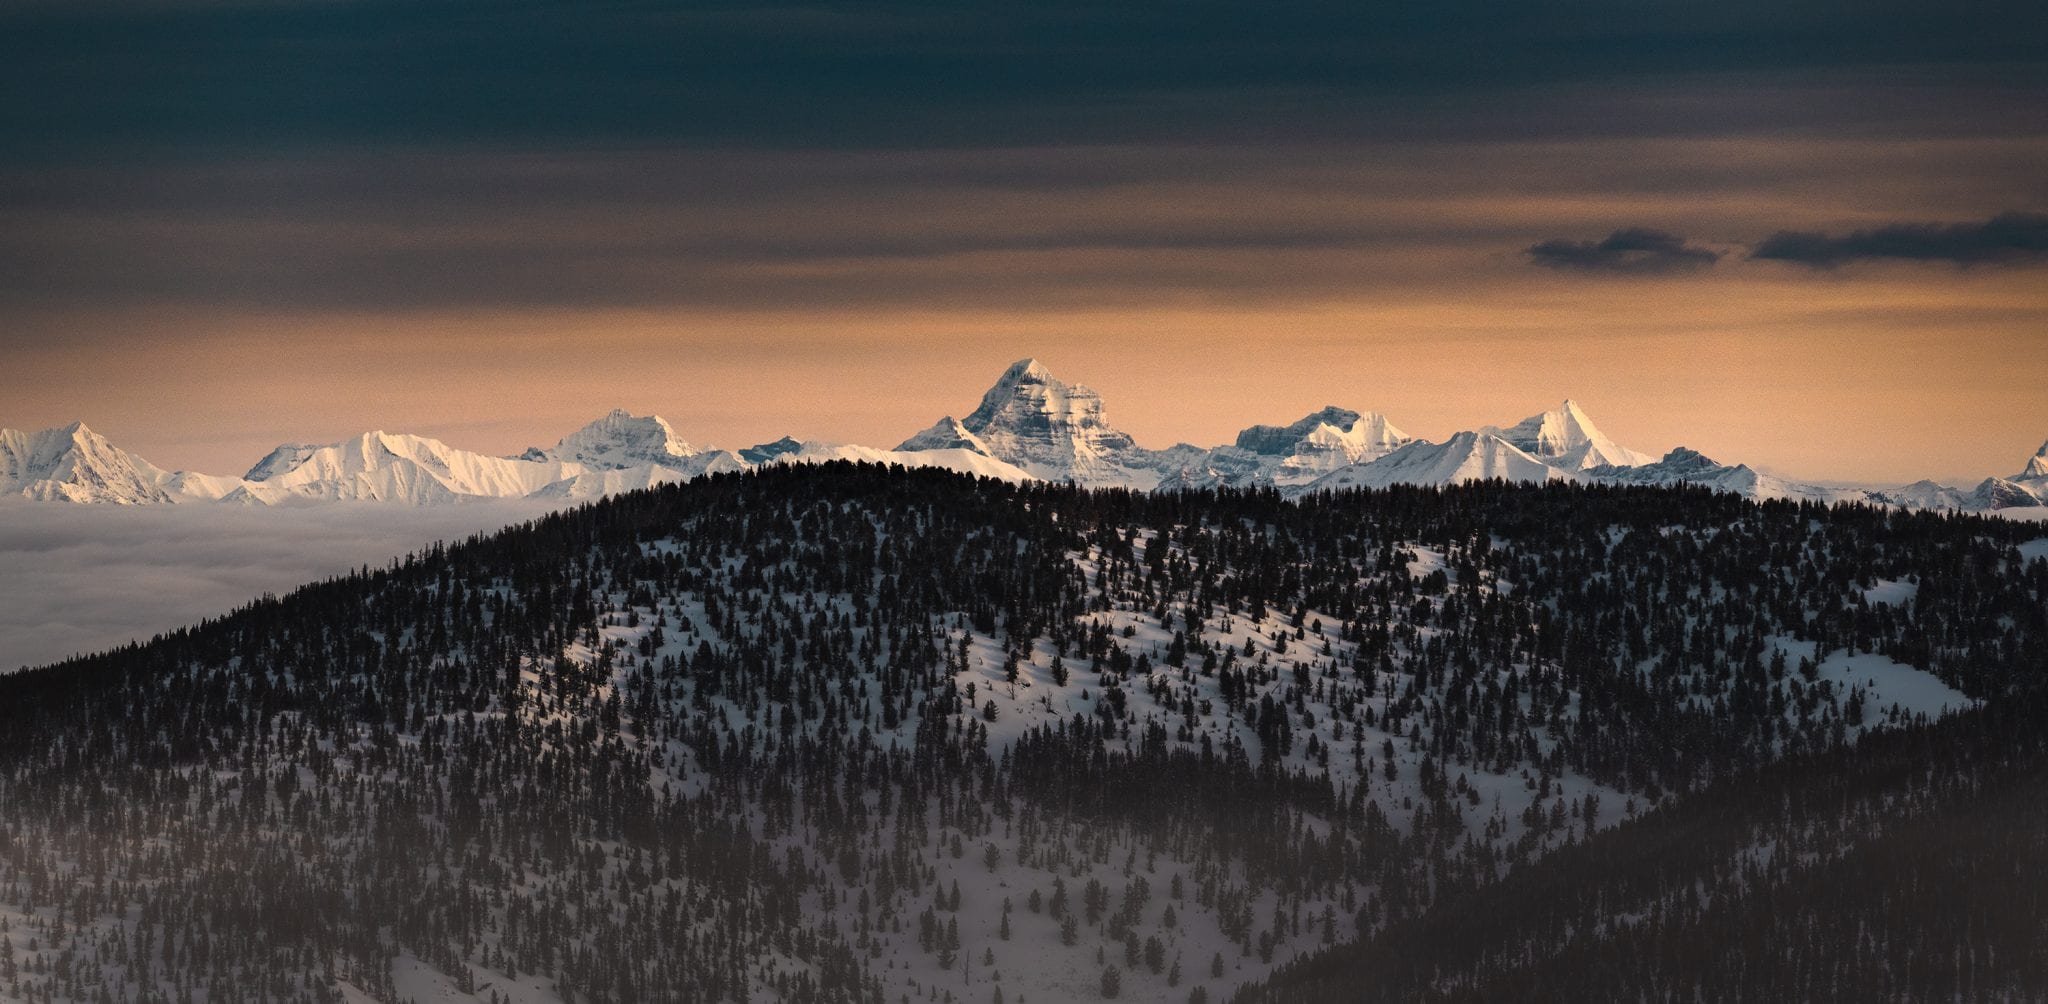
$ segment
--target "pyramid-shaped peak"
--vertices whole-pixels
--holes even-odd
[[[2044,442],[2043,446],[2030,460],[2021,477],[2026,479],[2041,478],[2048,478],[2048,442]]]
[[[170,501],[162,486],[172,475],[114,445],[79,421],[34,433],[0,429],[0,493],[25,492],[36,499],[127,504]]]
[[[1085,424],[1101,422],[1101,403],[1099,394],[1086,386],[1062,382],[1033,357],[1014,362],[986,392],[978,406],[960,424],[969,431],[979,434],[986,432],[991,426],[1004,424],[1005,416],[1016,418],[1019,413],[1052,416],[1056,422],[1065,417]]]
[[[1026,358],[1013,363],[1004,374],[1005,379],[1030,378],[1043,381],[1054,379],[1049,369],[1034,358]]]
[[[1509,443],[1534,456],[1567,462],[1567,466],[1583,469],[1601,465],[1634,466],[1651,462],[1652,458],[1638,454],[1620,446],[1603,434],[1585,411],[1574,399],[1566,398],[1559,407],[1530,417],[1509,428],[1491,429]]]
[[[985,394],[975,409],[957,424],[945,420],[906,442],[905,448],[932,449],[951,439],[950,448],[966,448],[1000,459],[1048,480],[1115,480],[1115,471],[1143,459],[1129,436],[1108,425],[1100,395],[1086,386],[1061,382],[1034,358],[1014,362]]]
[[[1054,376],[1047,367],[1034,358],[1024,358],[1013,363],[1002,373],[984,396],[983,406],[987,407],[993,401],[1000,401],[1024,393],[1030,393],[1029,388],[1047,387],[1065,390],[1070,386]],[[971,414],[966,423],[971,427],[975,419]]]
[[[1559,455],[1598,436],[1598,431],[1583,410],[1568,397],[1559,407],[1529,417],[1510,427],[1498,430],[1501,437],[1522,449],[1538,456]]]
[[[1587,432],[1596,432],[1591,418],[1581,406],[1574,399],[1566,397],[1556,410],[1545,413],[1544,417],[1551,417]]]

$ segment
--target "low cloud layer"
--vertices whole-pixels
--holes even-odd
[[[224,614],[266,593],[279,593],[368,564],[377,565],[438,540],[464,537],[526,519],[541,511],[534,503],[480,504],[428,509],[406,509],[364,505],[267,510],[201,505],[129,509],[14,503],[0,505],[0,674],[109,648]]]
[[[1687,243],[1684,237],[1650,228],[1624,228],[1598,241],[1548,240],[1529,247],[1525,252],[1538,264],[1563,270],[1630,275],[1652,275],[1691,271],[1711,267],[1721,256],[1719,252]]]
[[[2009,211],[1981,222],[1945,224],[1903,223],[1836,236],[1815,232],[1779,231],[1756,246],[1750,256],[1755,259],[1791,262],[1817,268],[1832,268],[1856,261],[1884,259],[1969,265],[2048,261],[2048,215]]]

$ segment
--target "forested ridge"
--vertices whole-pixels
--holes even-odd
[[[1319,999],[1337,985],[1498,997],[1524,957],[1570,949],[1592,963],[1677,930],[1699,945],[1749,929],[1743,910],[1797,921],[1798,882],[1860,875],[1939,836],[1932,819],[1989,825],[2041,801],[2018,766],[2040,746],[2013,711],[2038,701],[2048,629],[2048,562],[2029,556],[2034,529],[1995,519],[1747,500],[1690,489],[1479,484],[1282,498],[1263,489],[1148,494],[978,480],[943,472],[834,464],[724,475],[619,497],[277,597],[156,641],[0,680],[0,993],[20,1000],[396,1000],[432,992],[493,1000],[1219,1000],[1272,973],[1274,999]],[[1991,997],[2033,959],[1988,928],[1955,963],[1917,965],[1883,986]],[[1651,921],[1560,945],[1500,912],[1578,926],[1638,909],[1544,890],[1615,881],[1651,905]],[[1669,964],[1613,985],[1651,996],[1744,997],[1752,987]],[[1633,852],[1654,877],[1681,866],[1724,891],[1691,907],[1623,867]],[[1962,865],[1923,878],[1987,889],[2006,873]],[[1444,924],[1474,953],[1418,961]],[[1584,969],[1562,960],[1533,986],[1575,987]],[[1812,918],[1800,933],[1884,952]],[[1756,987],[1839,987],[1809,973]],[[1883,774],[1920,745],[1949,752]],[[1973,719],[1928,715],[1983,702]]]
[[[1768,766],[1553,853],[1497,883],[1441,900],[1420,916],[1285,968],[1268,984],[1243,991],[1239,1001],[1749,1000],[2040,1000],[2048,997],[2048,888],[2038,873],[2048,854],[2048,704],[2037,694],[1937,722],[1874,735],[1863,742]]]

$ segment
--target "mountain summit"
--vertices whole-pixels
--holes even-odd
[[[66,426],[32,433],[0,429],[0,492],[22,495],[35,500],[92,503],[137,504],[171,501],[165,486],[176,477],[115,446],[79,421]]]
[[[650,464],[674,465],[707,452],[681,438],[667,421],[656,415],[636,416],[623,409],[614,410],[565,437],[553,449],[530,448],[518,459],[575,463],[596,470],[618,470]]]
[[[1655,459],[1620,446],[1600,432],[1591,419],[1572,399],[1566,399],[1559,407],[1528,418],[1507,429],[1488,429],[1522,451],[1568,470],[1584,470],[1600,466],[1631,467],[1651,462]]]
[[[1062,382],[1037,360],[1028,358],[1012,364],[985,394],[977,408],[959,422],[946,419],[899,445],[901,451],[959,447],[978,451],[1048,480],[1071,480],[1086,484],[1126,484],[1133,481],[1156,482],[1149,451],[1138,448],[1131,437],[1107,424],[1100,395],[1090,387]]]

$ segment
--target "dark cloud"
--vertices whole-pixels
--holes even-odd
[[[1757,245],[1749,256],[1755,259],[1793,262],[1816,268],[1831,268],[1855,261],[1886,259],[1970,265],[2048,261],[2048,214],[2007,212],[1981,222],[1945,224],[1905,223],[1833,236],[1817,232],[1779,231]]]
[[[1626,228],[1615,231],[1600,241],[1571,241],[1559,239],[1541,242],[1525,250],[1536,264],[1557,269],[1629,275],[1650,275],[1689,271],[1710,267],[1721,257],[1720,252],[1686,243],[1682,236],[1647,228]]]
[[[1230,136],[1355,136],[1394,119],[1426,121],[1455,95],[1509,96],[1568,85],[1692,81],[1718,74],[1801,77],[1881,67],[1891,81],[1959,71],[2011,86],[2042,83],[2048,6],[1891,0],[1732,0],[1708,5],[1661,0],[1562,0],[1548,4],[1416,3],[1385,0],[1130,0],[819,2],[785,5],[594,3],[559,0],[329,0],[313,3],[188,0],[35,2],[0,3],[0,149],[9,160],[113,150],[298,149],[448,141],[555,145],[637,143],[834,147],[1096,142]]]
[[[1955,174],[1950,205],[2020,205],[2005,187],[1983,191],[1993,145],[2048,134],[2048,65],[2030,40],[2048,33],[2048,6],[1995,9],[1891,0],[1564,0],[1548,5],[1417,4],[1370,0],[1133,0],[814,2],[773,6],[552,0],[0,0],[0,305],[0,348],[17,341],[27,312],[170,306],[237,312],[555,306],[773,308],[881,304],[1111,305],[1174,299],[1355,295],[1361,285],[1468,268],[1527,233],[1587,233],[1587,215],[1683,221],[1691,193],[1870,192],[1875,172]],[[1795,145],[1808,138],[1991,140],[1937,166],[1802,155]],[[1761,137],[1755,148],[1665,158],[1655,142]],[[1425,148],[1434,170],[1381,171]],[[1705,259],[1641,251],[1646,268]],[[1738,224],[1763,234],[1778,218]]]

